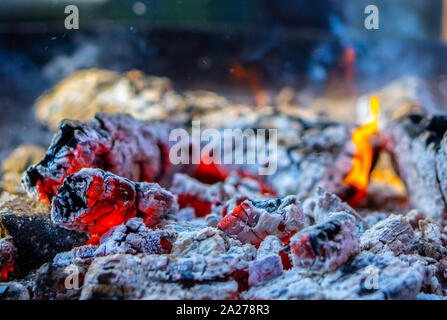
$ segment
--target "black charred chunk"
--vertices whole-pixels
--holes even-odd
[[[19,197],[3,204],[0,208],[0,228],[10,236],[12,237],[14,244],[17,249],[17,255],[15,262],[13,276],[22,276],[46,262],[51,261],[57,253],[70,250],[74,247],[85,244],[88,238],[85,234],[75,231],[65,229],[52,223],[50,219],[49,208],[43,203],[26,198]]]

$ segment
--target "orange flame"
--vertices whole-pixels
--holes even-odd
[[[268,105],[269,101],[269,98],[267,94],[262,88],[259,72],[255,69],[247,69],[242,66],[238,61],[232,64],[233,75],[234,79],[238,81],[247,83],[254,96],[256,103],[258,107],[262,107]]]
[[[344,179],[344,183],[357,189],[357,193],[353,200],[355,202],[365,195],[369,180],[369,175],[371,170],[373,154],[373,149],[369,141],[370,137],[377,133],[378,129],[379,101],[377,97],[373,96],[370,100],[370,113],[365,123],[356,129],[353,133],[352,140],[357,149],[353,157],[353,163],[350,172]]]

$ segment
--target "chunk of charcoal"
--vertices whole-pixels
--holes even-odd
[[[272,254],[279,254],[279,253],[284,247],[283,243],[282,242],[278,237],[271,235],[266,237],[265,237],[263,241],[261,243],[257,251],[257,258],[259,259],[268,256]]]
[[[178,258],[168,255],[146,255],[136,256],[119,254],[96,259],[90,267],[86,275],[80,299],[233,299],[238,297],[238,283],[230,278],[238,263],[238,259],[232,256],[222,255],[207,257],[197,255],[189,258]]]
[[[284,271],[282,275],[257,286],[253,286],[247,291],[241,294],[242,298],[246,300],[304,300],[325,299],[324,291],[317,282],[309,278],[305,278],[301,275],[295,272],[295,270],[291,270],[287,271]]]
[[[368,227],[366,223],[362,217],[348,204],[344,202],[336,195],[319,187],[313,195],[305,200],[304,199],[303,205],[305,214],[311,218],[312,222],[318,223],[323,221],[327,219],[332,213],[341,212],[345,212],[355,217],[356,217],[356,222],[359,233],[361,233]]]
[[[14,245],[11,237],[10,236],[0,239],[0,280],[3,281],[8,278],[8,273],[14,270],[14,260],[17,253],[17,250]]]
[[[242,176],[242,174],[232,170],[224,180],[211,184],[205,184],[196,179],[181,173],[174,174],[172,185],[169,190],[178,195],[178,199],[180,208],[190,207],[194,209],[197,217],[207,216],[211,212],[213,208],[220,206],[233,197],[242,197],[247,198],[248,196],[262,199],[264,191],[261,182],[255,178]]]
[[[443,259],[438,265],[438,269],[437,272],[438,278],[440,281],[445,291],[447,288],[447,259]]]
[[[256,249],[250,245],[244,245],[240,242],[229,237],[225,233],[218,229],[210,227],[206,227],[199,230],[182,232],[178,233],[175,241],[172,246],[171,254],[172,254],[178,257],[190,257],[196,255],[210,256],[220,254],[230,253],[238,256],[243,260],[249,261],[254,259],[256,255]]]
[[[348,261],[349,258],[358,253],[359,249],[359,240],[355,223],[355,217],[346,213],[341,212],[332,214],[328,219],[318,224],[306,228],[297,233],[290,239],[291,253],[292,260],[294,267],[313,272],[329,272],[338,268]]]
[[[230,198],[225,194],[222,183],[218,183],[211,185],[204,184],[184,174],[177,173],[174,176],[170,191],[177,195],[180,208],[192,207],[194,209],[196,217],[203,217],[209,214],[213,205],[218,205]]]
[[[447,213],[447,206],[445,200],[445,195],[447,195],[447,177],[445,173],[447,169],[445,147],[447,140],[443,139],[444,134],[447,129],[447,117],[439,115],[425,117],[418,115],[410,115],[392,123],[386,128],[384,134],[387,148],[391,153],[395,162],[400,176],[407,188],[411,205],[427,216],[437,221],[444,218]]]
[[[266,236],[272,234],[287,241],[290,236],[303,227],[303,220],[304,216],[300,203],[295,196],[288,196],[282,199],[260,200],[261,201],[249,200],[245,200],[222,219],[218,226],[220,229],[244,243],[250,243],[254,245],[259,245]]]
[[[396,215],[392,215],[387,218],[377,223],[369,229],[364,232],[360,238],[360,246],[361,250],[368,250],[374,253],[378,253],[386,251],[392,251],[397,255],[415,253],[414,241],[415,235],[412,226],[409,224],[404,216]]]
[[[4,283],[0,283],[0,300],[30,300],[30,295],[28,290],[27,287],[22,284],[18,282],[6,282]]]
[[[223,232],[217,229],[208,227],[196,231],[184,232],[179,233],[173,245],[171,253],[174,255],[187,257],[192,255],[199,254],[205,256],[226,253],[231,245]]]
[[[270,255],[259,259],[255,260],[249,263],[249,274],[248,283],[250,287],[252,286],[259,285],[265,282],[281,275],[283,271],[283,267],[280,255]]]
[[[416,237],[413,244],[416,250],[419,255],[425,257],[429,257],[438,261],[444,258],[447,254],[447,248],[441,245],[429,242],[419,237]]]
[[[274,190],[264,182],[258,177],[253,177],[248,175],[244,176],[243,172],[232,171],[223,182],[223,186],[225,193],[232,197],[239,196],[249,198],[247,197],[252,197],[263,198],[264,195],[269,194],[275,194]]]
[[[24,197],[18,197],[3,204],[0,208],[0,233],[5,233],[12,237],[13,244],[17,249],[14,266],[14,276],[22,276],[46,262],[51,261],[57,253],[69,250],[76,246],[85,244],[88,238],[85,234],[75,231],[63,228],[51,222],[50,218],[49,207],[41,202]]]
[[[168,136],[170,131],[167,125],[154,123],[149,124],[133,119],[130,115],[120,114],[97,114],[94,118],[83,123],[72,120],[66,120],[62,121],[54,138],[44,158],[37,164],[28,168],[24,177],[25,188],[31,194],[37,196],[41,199],[50,202],[62,184],[67,175],[78,172],[82,168],[98,168],[106,170],[123,177],[136,181],[159,181],[172,165],[168,162],[169,142]]]
[[[262,259],[262,258],[273,254],[277,254],[280,256],[284,270],[288,270],[291,269],[292,265],[290,257],[290,245],[286,243],[286,244],[277,237],[272,235],[266,237],[261,243],[257,251],[257,259]]]
[[[415,299],[422,287],[424,269],[417,266],[412,266],[407,262],[395,257],[393,253],[389,251],[384,253],[375,254],[365,251],[356,256],[353,260],[348,262],[336,271],[325,275],[320,283],[324,290],[327,299],[347,299],[386,300]]]
[[[88,269],[89,265],[80,264],[74,261],[73,257],[69,259],[62,260],[58,259],[54,259],[54,261],[43,264],[35,273],[34,278],[33,298],[39,300],[75,300],[79,299],[85,275]]]
[[[111,228],[121,224],[134,217],[141,217],[146,225],[151,227],[158,223],[159,219],[171,211],[177,210],[177,204],[175,196],[163,189],[158,184],[150,183],[137,183],[98,169],[85,168],[74,174],[67,176],[57,195],[52,202],[51,216],[53,221],[63,227],[89,233],[89,234],[101,236]]]
[[[348,186],[344,184],[343,180],[350,171],[352,164],[352,156],[354,149],[351,139],[353,126],[330,122],[297,120],[289,117],[280,116],[260,120],[255,126],[259,128],[263,125],[272,126],[279,129],[278,140],[282,142],[282,136],[286,136],[283,143],[279,144],[285,148],[278,148],[278,161],[276,173],[266,178],[268,184],[272,186],[278,196],[285,196],[291,194],[297,195],[300,200],[309,197],[320,187],[346,198],[349,192]],[[274,124],[263,124],[271,120]],[[296,128],[294,133],[292,129]]]
[[[442,228],[440,224],[434,222],[429,220],[430,219],[423,219],[425,220],[420,220],[418,223],[419,231],[420,229],[421,238],[429,242],[440,245],[442,244]]]
[[[145,226],[144,221],[140,218],[133,218],[121,225],[114,227],[101,237],[99,246],[94,253],[94,256],[103,256],[120,253],[121,254],[135,254],[139,253],[150,254],[158,254],[169,253],[172,245],[168,239],[171,236],[169,232],[158,229],[152,230]]]

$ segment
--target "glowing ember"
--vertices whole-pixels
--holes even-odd
[[[14,269],[14,260],[16,253],[16,249],[12,242],[12,238],[10,237],[6,237],[0,240],[0,281],[5,281],[8,277],[8,273],[13,271]]]
[[[97,244],[100,236],[112,228],[123,223],[136,216],[141,217],[148,227],[153,227],[161,217],[171,210],[176,210],[177,204],[176,198],[169,192],[161,188],[158,184],[148,183],[137,183],[98,169],[84,168],[74,174],[67,176],[52,203],[52,220],[67,228],[89,233],[92,237],[89,244]]]
[[[352,201],[354,203],[358,202],[365,194],[369,181],[369,175],[371,170],[373,154],[373,149],[369,141],[370,137],[377,133],[378,127],[379,101],[377,97],[373,96],[370,100],[370,113],[365,123],[355,130],[352,136],[352,140],[357,149],[353,157],[353,164],[349,173],[344,179],[344,183],[355,188],[357,192]]]

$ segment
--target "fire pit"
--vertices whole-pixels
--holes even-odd
[[[9,90],[0,90],[0,97],[7,105],[23,109],[20,116],[8,109],[0,152],[2,163],[0,194],[0,299],[74,300],[115,299],[159,300],[386,299],[447,299],[447,123],[443,67],[433,67],[447,50],[441,42],[426,39],[409,47],[407,35],[400,35],[398,43],[356,36],[352,13],[358,5],[342,11],[335,1],[316,1],[322,12],[305,17],[297,12],[311,8],[301,4],[288,11],[282,0],[276,5],[260,2],[260,8],[247,8],[241,33],[217,27],[207,33],[199,23],[193,31],[169,25],[146,25],[143,18],[151,5],[143,1],[133,3],[130,31],[125,13],[118,27],[105,24],[112,11],[105,10],[100,23],[101,31],[92,31],[89,19],[77,35],[59,30],[57,9],[53,23],[30,16],[13,30],[9,21],[1,22],[0,56],[23,52],[22,59],[36,67],[32,75],[43,87],[33,92],[24,81],[20,63],[14,63],[12,88],[24,94],[13,99]],[[416,74],[401,72],[409,61],[395,62],[396,73],[376,74],[388,61],[370,61],[387,49],[397,61],[405,48],[416,57],[430,56],[430,66]],[[35,27],[54,30],[56,45],[40,56],[28,50],[37,48],[29,29]],[[272,27],[269,40],[250,28],[259,23],[251,14],[270,12],[263,22]],[[418,17],[419,11],[384,5],[382,10],[402,10],[402,16]],[[110,46],[117,37],[122,40],[124,58]],[[33,36],[44,40],[48,31],[38,31]],[[116,2],[106,0],[103,8],[115,8]],[[100,3],[80,9],[96,11]],[[220,24],[211,17],[206,27]],[[300,55],[301,68],[292,56]],[[0,76],[11,76],[0,67]],[[278,61],[290,66],[283,70]],[[241,38],[250,42],[241,46]]]

